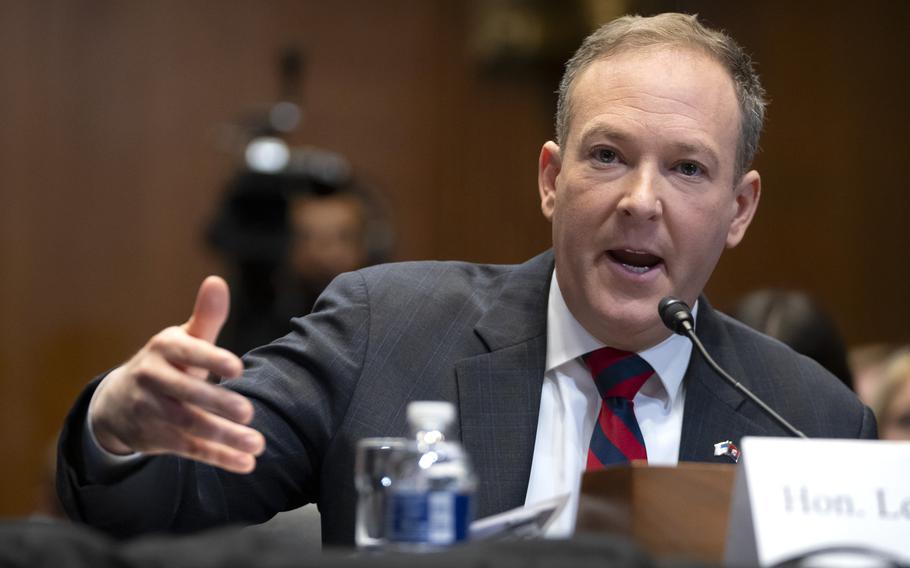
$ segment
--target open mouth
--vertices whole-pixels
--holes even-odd
[[[624,249],[619,249],[615,250],[608,250],[607,255],[614,261],[619,263],[625,268],[633,273],[642,274],[647,272],[653,269],[663,262],[662,258],[647,252]]]

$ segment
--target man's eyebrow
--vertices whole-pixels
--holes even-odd
[[[681,141],[671,143],[671,146],[678,152],[686,154],[707,154],[708,158],[716,165],[720,164],[720,160],[716,151],[710,146],[699,141],[691,142],[685,142]]]
[[[628,133],[608,124],[597,124],[585,130],[582,134],[582,140],[586,141],[594,137],[604,137],[619,141],[628,141],[632,139],[632,136]]]

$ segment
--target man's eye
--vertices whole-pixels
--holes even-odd
[[[678,165],[678,170],[685,176],[692,177],[700,175],[703,173],[701,166],[696,163],[690,162],[684,162]]]
[[[594,156],[597,161],[604,163],[614,163],[619,160],[616,152],[608,148],[599,148],[594,151]]]

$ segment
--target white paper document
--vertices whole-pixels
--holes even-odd
[[[470,540],[515,539],[541,538],[547,527],[559,514],[566,505],[570,495],[566,493],[530,505],[517,508],[478,520],[472,523],[470,527]]]

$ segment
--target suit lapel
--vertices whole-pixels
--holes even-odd
[[[685,377],[686,393],[679,461],[688,461],[729,463],[729,457],[713,455],[714,444],[731,439],[737,446],[744,435],[773,435],[764,425],[755,422],[743,414],[742,407],[745,401],[744,397],[716,375],[697,351],[693,351]],[[700,297],[697,323],[697,331],[707,350],[723,368],[735,378],[746,377],[743,364],[736,353],[736,348],[718,317],[705,298]]]
[[[488,348],[488,352],[459,361],[456,366],[462,441],[473,461],[479,482],[476,514],[480,518],[522,505],[526,494],[535,440],[546,354],[546,318],[549,284],[553,266],[552,253],[544,253],[505,275],[500,294],[475,327],[475,332]]]
[[[553,267],[553,254],[548,251],[503,276],[502,292],[475,326],[475,332],[488,348],[488,352],[459,361],[455,367],[462,440],[474,463],[479,482],[477,517],[483,517],[522,505],[525,499],[533,455],[546,355],[546,322],[547,300]],[[744,398],[716,375],[698,353],[693,353],[685,376],[686,396],[679,460],[730,463],[727,457],[713,455],[714,444],[726,440],[739,444],[743,435],[777,435],[767,425],[754,421],[742,413]],[[698,331],[706,347],[720,365],[735,377],[745,377],[744,367],[722,322],[703,296],[699,302]]]

